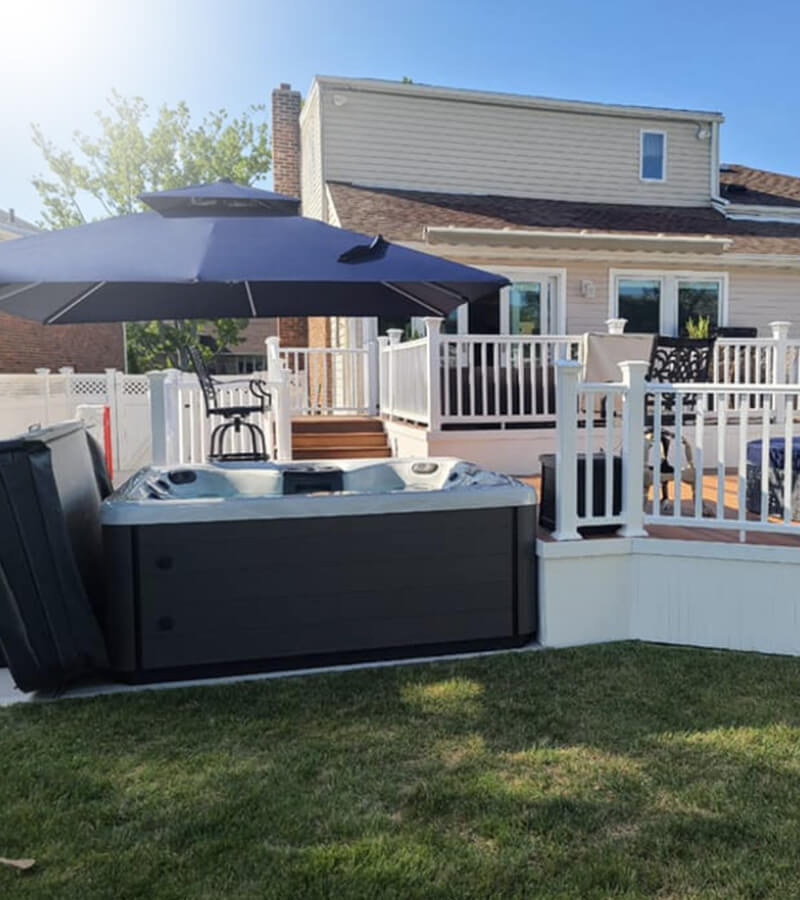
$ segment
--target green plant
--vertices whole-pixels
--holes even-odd
[[[698,315],[696,320],[691,317],[688,318],[686,324],[686,330],[689,338],[698,339],[706,339],[710,337],[710,331],[711,327],[710,320],[710,316],[704,316]]]

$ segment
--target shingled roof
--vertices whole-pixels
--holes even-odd
[[[11,211],[0,209],[0,229],[5,230],[8,232],[21,235],[32,234],[39,230],[36,226],[19,217]]]
[[[536,229],[592,233],[659,234],[674,236],[710,236],[730,238],[733,242],[727,253],[768,253],[800,255],[800,224],[760,221],[731,220],[711,207],[678,207],[585,203],[486,195],[466,195],[365,187],[330,181],[328,187],[341,225],[346,228],[368,233],[379,233],[395,241],[422,241],[425,226],[522,230]]]
[[[758,205],[790,207],[800,207],[800,177],[781,174],[734,164],[721,166],[720,173],[720,191],[722,196],[732,203]]]

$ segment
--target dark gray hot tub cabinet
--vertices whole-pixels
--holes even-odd
[[[104,528],[108,582],[106,637],[113,669],[121,679],[136,682],[417,655],[457,650],[516,646],[530,641],[536,631],[535,506],[524,506],[323,517],[117,525]]]

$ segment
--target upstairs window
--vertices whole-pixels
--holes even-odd
[[[645,181],[656,181],[661,182],[666,180],[666,133],[657,131],[642,131],[640,138],[640,178]]]

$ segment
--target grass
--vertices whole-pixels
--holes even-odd
[[[0,710],[0,856],[37,858],[37,868],[26,874],[0,868],[2,898],[114,898],[227,898],[405,898],[785,897],[800,896],[800,660],[630,644],[615,645],[207,688],[106,697]]]

